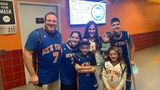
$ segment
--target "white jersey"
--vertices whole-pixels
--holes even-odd
[[[103,68],[102,76],[104,83],[106,87],[106,88],[113,87],[111,88],[116,88],[116,90],[124,90],[122,89],[126,80],[126,72],[125,70],[124,72],[125,65],[122,65],[122,70],[120,64],[119,62],[118,64],[114,66],[109,62],[111,61],[107,61],[106,63],[105,61],[104,67],[106,68]],[[124,71],[123,73],[123,74],[122,76],[122,71]]]

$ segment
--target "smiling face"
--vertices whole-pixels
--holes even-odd
[[[94,25],[93,24],[89,27],[88,32],[91,38],[95,36],[96,30]]]
[[[45,19],[44,26],[44,27],[47,32],[54,33],[55,30],[58,24],[57,23],[57,17],[53,14],[48,14]]]
[[[88,51],[89,53],[90,47],[90,46],[86,44],[84,44],[79,47],[79,48],[81,52],[83,55],[87,55]]]
[[[70,45],[75,46],[77,46],[80,40],[80,38],[78,34],[77,33],[73,33],[70,38]]]
[[[109,53],[109,56],[112,62],[113,61],[114,62],[118,60],[118,54],[115,50],[111,50]]]
[[[116,21],[117,22],[113,22],[111,25],[111,29],[112,29],[114,33],[120,33],[120,22]]]

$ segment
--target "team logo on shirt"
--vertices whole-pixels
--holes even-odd
[[[98,83],[97,83],[93,85],[95,86],[93,87],[98,87]]]
[[[114,70],[108,70],[107,69],[106,74],[113,74],[119,77],[120,75],[120,73]]]

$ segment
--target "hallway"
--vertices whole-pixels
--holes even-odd
[[[154,46],[150,48],[149,48],[136,52],[135,57],[135,59],[134,59],[136,63],[138,68],[139,68],[139,71],[135,78],[137,90],[160,90],[160,71],[159,73],[160,65],[160,45],[156,45],[158,46]]]
[[[135,76],[135,80],[137,89],[135,90],[160,90],[160,70],[159,72],[160,66],[160,45],[156,45],[158,46],[155,46],[139,51],[135,53],[135,57],[134,59],[136,63],[139,70],[138,74]],[[13,89],[10,90],[34,90],[34,88],[32,84],[28,84],[30,85],[23,86]],[[133,85],[132,86],[132,90],[134,90]]]

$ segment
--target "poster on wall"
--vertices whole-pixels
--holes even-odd
[[[0,34],[13,34],[17,33],[17,28],[15,18],[14,7],[13,0],[0,0]]]

